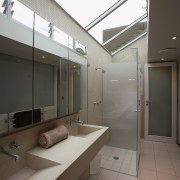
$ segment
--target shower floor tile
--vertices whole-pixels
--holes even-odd
[[[101,164],[101,169],[99,173],[90,177],[89,180],[106,180],[106,176],[108,180],[114,179],[119,180],[180,180],[180,149],[177,144],[173,144],[167,143],[157,142],[141,140],[141,146],[140,161],[139,166],[138,177],[136,177],[136,151],[132,152],[128,150],[124,149],[119,149],[107,146],[103,147],[100,152],[102,157]],[[113,157],[114,156],[122,157],[114,161]],[[106,162],[106,167],[103,166]]]
[[[111,170],[118,172],[120,172],[131,175],[135,176],[137,175],[136,170],[136,151],[129,150],[125,149],[118,148],[105,145],[100,151],[99,154],[101,154],[102,158],[101,163],[101,167],[106,169]]]

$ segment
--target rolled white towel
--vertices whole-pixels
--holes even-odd
[[[63,125],[62,125],[58,126],[58,127],[44,133],[40,134],[39,139],[39,145],[42,147],[47,149],[48,148],[61,141],[67,138],[68,138],[69,132],[67,128]]]

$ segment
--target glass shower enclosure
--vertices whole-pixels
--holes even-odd
[[[107,64],[102,68],[106,71],[103,74],[103,125],[110,127],[110,133],[109,140],[102,150],[105,151],[101,154],[108,154],[105,152],[110,152],[106,162],[103,156],[104,163],[102,163],[102,167],[124,173],[136,176],[137,174],[139,154],[140,142],[140,78],[140,65],[138,65],[138,49],[131,49],[132,53],[125,58],[116,63]]]

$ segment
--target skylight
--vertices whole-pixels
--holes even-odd
[[[108,29],[117,28],[121,28],[122,30],[134,21],[146,13],[146,9],[142,7],[145,6],[145,0],[128,0],[121,6],[104,19],[98,24],[92,28],[89,32],[92,36],[94,36],[96,40],[98,40],[102,45],[103,41],[103,31]]]
[[[109,8],[119,0],[96,0],[98,1],[90,0],[55,0],[58,4],[72,16],[82,27],[85,27],[95,19]]]
[[[147,14],[147,0],[113,0],[99,0],[95,2],[91,0],[78,0],[74,1],[70,0],[54,0],[64,9],[80,24],[101,44],[102,44],[109,39],[114,35],[125,29],[139,18],[144,15]],[[104,16],[105,11],[110,11],[110,8],[115,6],[114,5],[119,3],[121,5],[117,8],[114,8],[110,14],[106,16]],[[90,23],[97,19],[98,17],[101,21],[96,24],[95,26],[90,26],[93,28],[88,28]],[[105,30],[107,32],[108,30],[108,33],[104,34]],[[112,52],[111,49],[110,52]]]

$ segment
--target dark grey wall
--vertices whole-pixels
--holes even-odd
[[[32,61],[23,59],[16,57],[3,54],[0,54],[0,110],[0,114],[11,112],[14,112],[33,108],[32,107]],[[53,66],[41,63],[37,62],[39,63],[35,63],[35,72],[34,76],[35,80],[34,83],[35,107],[49,106],[54,104],[54,70]]]

